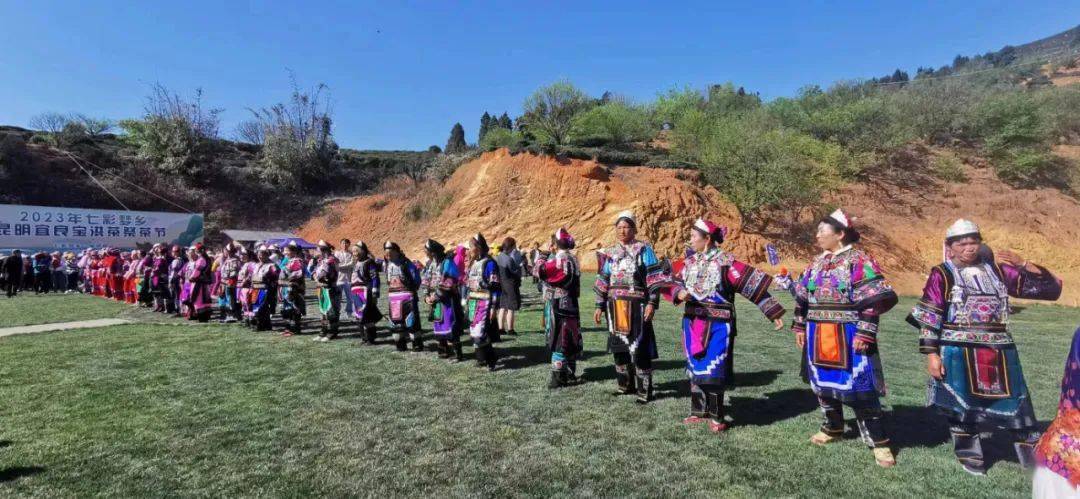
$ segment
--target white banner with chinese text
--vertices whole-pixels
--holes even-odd
[[[89,247],[99,248],[104,247],[133,248],[139,245],[161,243],[188,246],[203,239],[203,218],[202,214],[65,208],[22,205],[0,205],[0,249],[45,250],[77,250]]]

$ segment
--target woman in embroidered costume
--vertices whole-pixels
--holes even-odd
[[[425,246],[428,258],[427,271],[429,280],[425,302],[433,308],[433,329],[438,345],[440,357],[448,358],[452,357],[459,362],[463,359],[460,337],[464,329],[465,321],[458,284],[460,278],[457,265],[446,254],[443,245],[429,238]]]
[[[299,247],[294,241],[290,241],[285,247],[283,257],[279,263],[280,272],[279,277],[279,296],[281,304],[281,317],[287,321],[282,336],[291,336],[295,334],[300,334],[302,320],[306,313],[305,290],[306,286],[305,279],[305,264]]]
[[[534,274],[539,281],[544,283],[544,308],[546,343],[551,355],[551,377],[548,387],[553,389],[570,385],[577,382],[576,373],[576,365],[577,357],[583,349],[583,342],[580,330],[579,302],[580,290],[580,268],[576,257],[569,251],[575,247],[574,237],[564,228],[560,228],[552,237],[551,242],[546,251],[537,251],[533,269]]]
[[[921,298],[908,318],[908,322],[920,330],[920,351],[926,355],[929,376],[928,405],[934,406],[948,418],[956,457],[967,472],[979,475],[986,474],[977,422],[990,420],[1013,431],[1017,456],[1024,467],[1033,465],[1033,447],[1038,438],[1035,416],[1015,345],[1008,325],[1009,297],[1055,301],[1061,294],[1061,282],[1043,267],[1031,264],[1010,251],[1001,252],[997,262],[982,241],[978,226],[968,220],[958,220],[946,231],[945,244],[946,261],[931,270]]]
[[[368,344],[374,344],[376,337],[376,325],[384,318],[378,307],[378,300],[380,293],[380,268],[363,241],[359,241],[352,248],[354,266],[351,274],[348,278],[350,283],[350,293],[348,298],[352,303],[352,308],[354,316],[364,329],[363,341]]]
[[[163,313],[167,312],[169,266],[170,262],[169,255],[166,253],[164,245],[159,243],[154,245],[152,249],[152,259],[149,274],[151,292],[153,297],[154,311]]]
[[[136,303],[138,265],[140,261],[139,254],[139,250],[132,252],[122,252],[120,257],[123,262],[123,279],[122,283],[123,295],[123,302],[130,304]]]
[[[709,421],[710,430],[717,433],[725,430],[723,402],[736,333],[736,321],[734,304],[735,294],[739,293],[754,303],[769,320],[773,321],[777,330],[783,328],[782,317],[786,310],[768,292],[771,282],[769,275],[739,261],[716,246],[724,240],[722,230],[710,221],[698,219],[691,228],[690,245],[694,253],[685,259],[670,290],[670,297],[675,304],[685,303],[682,325],[683,339],[691,388],[691,414],[682,421],[687,424]]]
[[[885,394],[885,384],[876,342],[879,317],[896,305],[898,297],[884,278],[878,265],[868,253],[853,246],[860,238],[844,211],[837,210],[819,222],[816,238],[819,247],[824,250],[804,272],[795,284],[796,303],[793,328],[798,346],[805,351],[809,381],[824,415],[824,421],[819,431],[810,439],[813,444],[824,445],[839,440],[844,431],[843,405],[847,405],[854,410],[862,439],[873,451],[877,465],[890,468],[895,462],[883,424],[880,397]]]
[[[266,331],[272,328],[271,319],[278,294],[278,284],[280,268],[278,264],[271,260],[270,251],[264,247],[258,250],[257,257],[258,261],[251,273],[251,289],[248,301],[253,318],[253,326],[256,331]]]
[[[208,322],[213,306],[211,298],[211,287],[213,278],[210,260],[203,243],[196,243],[193,247],[194,256],[189,264],[190,270],[188,277],[190,288],[186,303],[189,311],[189,320],[195,320],[199,322]]]
[[[153,307],[154,303],[153,285],[154,257],[154,248],[149,251],[144,253],[140,251],[141,260],[139,266],[137,296],[139,304],[145,307]]]
[[[482,234],[477,234],[470,239],[469,248],[471,264],[467,274],[466,318],[468,322],[469,333],[473,342],[477,365],[494,371],[498,357],[492,345],[497,327],[494,312],[495,303],[498,299],[501,289],[498,266],[494,259],[490,257],[488,244]]]
[[[103,289],[104,296],[119,301],[123,301],[124,297],[123,292],[123,278],[124,264],[121,258],[120,250],[115,248],[111,248],[107,250],[100,264],[100,270],[102,275]]]
[[[317,296],[322,317],[320,334],[314,340],[325,342],[335,339],[338,334],[341,300],[340,289],[337,285],[339,271],[337,258],[333,255],[334,247],[328,242],[321,240],[317,244],[320,254],[319,258],[312,273],[317,289]]]
[[[600,325],[601,317],[606,313],[610,333],[608,347],[614,357],[619,394],[636,394],[638,403],[648,403],[653,395],[652,362],[658,355],[652,322],[660,297],[658,285],[664,282],[664,272],[651,246],[636,239],[637,223],[632,212],[624,211],[617,216],[615,228],[618,241],[614,246],[603,251],[604,259],[595,281],[596,309],[593,321]]]
[[[216,274],[217,278],[217,292],[220,315],[220,322],[229,323],[239,321],[241,317],[241,311],[237,296],[238,280],[241,263],[238,253],[239,248],[231,243],[227,243],[220,256]]]
[[[168,279],[169,293],[168,300],[166,304],[166,311],[176,316],[180,316],[182,309],[181,295],[184,282],[184,272],[187,265],[188,261],[182,248],[175,244],[171,249],[172,259],[169,264],[169,272]]]
[[[1033,497],[1037,499],[1048,499],[1080,496],[1080,415],[1080,328],[1074,334],[1071,349],[1065,363],[1065,370],[1061,385],[1061,396],[1057,415],[1035,447],[1036,467],[1033,480]]]
[[[407,258],[397,243],[388,240],[384,245],[385,255],[384,265],[388,287],[389,317],[393,337],[397,350],[404,352],[410,339],[416,349],[422,348],[422,342],[418,291],[421,283],[420,271],[412,261]]]
[[[252,276],[254,271],[258,264],[255,255],[248,249],[242,246],[239,250],[240,265],[237,275],[236,301],[240,308],[242,322],[250,328],[253,324],[254,316],[251,305],[252,289]]]

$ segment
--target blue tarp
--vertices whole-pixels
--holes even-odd
[[[279,247],[283,247],[287,245],[291,242],[295,242],[297,246],[303,249],[314,249],[318,247],[314,244],[302,238],[296,237],[291,237],[287,238],[269,239],[263,243],[267,245],[275,245]]]

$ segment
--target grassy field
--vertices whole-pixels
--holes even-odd
[[[881,341],[890,394],[886,399],[899,466],[886,471],[875,466],[870,452],[854,438],[822,449],[806,441],[820,423],[815,398],[798,377],[798,355],[789,332],[773,332],[755,310],[742,302],[736,365],[738,386],[729,392],[733,428],[721,436],[678,423],[688,410],[688,392],[677,328],[678,309],[664,305],[656,318],[662,354],[656,375],[658,401],[639,407],[631,397],[612,397],[614,370],[604,349],[606,333],[592,327],[587,332],[582,385],[555,391],[547,390],[548,366],[534,298],[518,327],[524,334],[497,345],[503,358],[496,373],[440,360],[432,353],[398,353],[383,337],[379,346],[365,347],[351,334],[336,343],[314,343],[306,336],[286,338],[230,326],[193,327],[141,323],[107,328],[1,338],[0,348],[0,494],[60,496],[320,495],[587,496],[841,496],[1014,497],[1030,495],[1030,480],[1016,464],[1007,437],[987,442],[991,468],[986,478],[969,477],[954,463],[945,423],[924,407],[925,376],[914,330],[902,321],[913,300],[906,299],[884,319]],[[1049,422],[1055,411],[1063,363],[1080,310],[1051,306],[1031,306],[1014,316],[1015,331],[1040,420]],[[25,323],[47,306],[46,318],[69,316],[67,309],[106,313],[100,299],[74,296],[45,298],[28,296],[0,304],[0,324]]]
[[[31,325],[82,320],[118,317],[127,312],[130,307],[117,302],[78,295],[66,295],[53,293],[36,296],[32,293],[23,292],[16,298],[8,299],[0,295],[0,327]]]

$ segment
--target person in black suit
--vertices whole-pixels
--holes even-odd
[[[6,277],[4,287],[7,297],[12,297],[18,294],[23,278],[24,263],[22,255],[20,250],[16,249],[11,255],[5,258],[3,265],[3,273]]]

